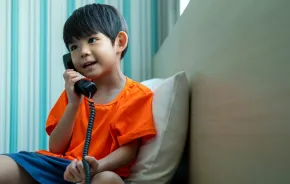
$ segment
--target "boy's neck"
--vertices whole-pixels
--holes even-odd
[[[97,90],[97,91],[93,98],[92,98],[95,103],[100,104],[106,104],[110,102],[116,98],[123,89],[126,84],[126,76],[119,70],[116,71],[111,73],[107,75],[105,75],[94,80],[92,81],[96,84]]]
[[[117,89],[121,89],[125,86],[126,82],[126,76],[118,69],[113,70],[110,74],[104,75],[93,80],[93,81],[96,85],[97,89],[101,91],[109,91]]]

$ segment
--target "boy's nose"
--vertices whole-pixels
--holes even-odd
[[[81,49],[81,56],[82,58],[87,56],[91,54],[91,52],[89,48],[85,46],[84,45]]]

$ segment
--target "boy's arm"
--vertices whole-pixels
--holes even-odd
[[[113,152],[102,159],[98,160],[94,159],[96,158],[92,156],[86,156],[86,160],[87,160],[91,167],[91,175],[94,175],[101,172],[107,171],[111,171],[122,167],[128,164],[134,160],[136,156],[140,141],[138,139],[133,141],[132,141],[122,146]],[[85,178],[85,173],[82,161],[73,160],[66,169],[64,173],[64,179],[71,182],[78,182],[76,183],[83,181]]]
[[[64,72],[63,76],[65,80],[65,93],[62,93],[61,97],[55,106],[52,111],[54,114],[58,114],[58,120],[56,127],[53,128],[52,133],[49,129],[50,134],[49,143],[49,151],[53,153],[60,154],[64,153],[68,147],[72,134],[74,126],[76,115],[80,104],[83,99],[83,95],[79,95],[75,93],[74,86],[75,83],[83,78],[80,74],[75,71],[71,69],[69,69]],[[63,109],[65,109],[64,111],[63,113]]]
[[[75,119],[78,110],[78,106],[76,105],[68,104],[66,107],[66,108],[62,117],[55,128],[53,130],[50,135],[49,140],[49,151],[56,154],[63,154],[67,148],[71,138],[73,130]]]
[[[110,154],[103,158],[98,161],[98,166],[97,173],[105,171],[111,171],[119,168],[128,164],[134,160],[136,156],[140,143],[140,139],[139,139],[132,141],[122,146]]]

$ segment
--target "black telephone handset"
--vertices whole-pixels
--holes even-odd
[[[90,167],[89,163],[85,160],[85,156],[87,156],[91,139],[92,130],[95,117],[95,112],[94,103],[92,100],[88,100],[90,109],[90,114],[86,135],[82,157],[82,161],[84,166],[85,174],[85,184],[90,184],[90,176],[91,178],[90,171]],[[84,79],[82,79],[75,83],[75,89],[76,93],[82,94],[89,98],[89,99],[96,93],[97,89],[94,83]],[[71,56],[69,52],[68,54],[63,55],[63,62],[66,69],[72,69],[76,70],[72,62]]]
[[[90,98],[96,93],[97,89],[94,83],[84,79],[82,79],[75,83],[75,89],[76,93],[85,95],[86,97]],[[70,53],[66,53],[68,54],[63,55],[63,61],[65,69],[74,69],[76,71],[75,67],[74,66],[71,58],[71,54]]]

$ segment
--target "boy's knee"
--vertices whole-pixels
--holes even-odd
[[[115,173],[110,171],[105,171],[100,173],[99,173],[95,175],[92,179],[92,184],[124,184],[123,180]]]
[[[14,160],[9,157],[5,155],[0,155],[0,161],[1,165],[0,170],[0,184],[5,183],[17,183],[28,184],[37,183],[26,171],[17,164]]]

